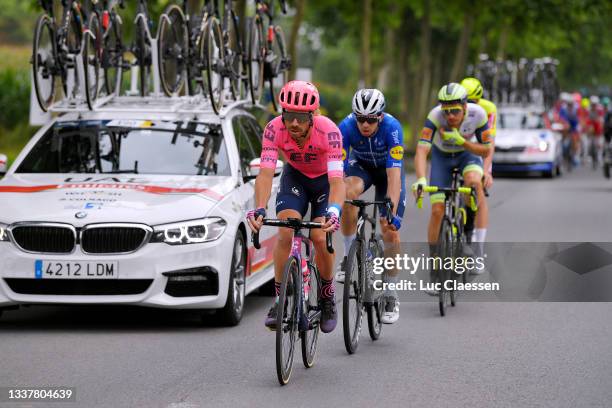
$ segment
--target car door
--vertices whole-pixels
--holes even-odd
[[[240,168],[243,176],[252,176],[249,164],[252,160],[260,157],[261,151],[261,143],[262,131],[255,119],[247,115],[235,115],[232,120],[232,125],[234,132],[238,149]],[[274,228],[268,227],[263,227],[260,233],[261,250],[255,250],[250,240],[248,244],[249,250],[250,267],[248,273],[249,276],[260,271],[272,263],[272,251],[276,238],[276,232]],[[244,209],[250,209],[255,208],[254,189],[255,180],[250,180],[241,184],[239,188],[238,196],[244,200]],[[267,207],[268,217],[275,217],[275,203],[279,185],[279,178],[277,175],[273,182],[271,194]]]

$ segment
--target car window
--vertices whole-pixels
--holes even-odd
[[[511,129],[540,129],[544,128],[544,122],[541,114],[529,112],[528,113],[522,112],[502,112],[499,114],[498,125],[500,128]]]
[[[233,117],[232,124],[234,130],[239,152],[241,168],[244,175],[250,175],[249,163],[254,159],[260,157],[261,151],[261,132],[258,124],[251,117],[241,115]]]
[[[226,146],[219,125],[196,123],[131,121],[145,124],[148,127],[128,126],[124,123],[118,124],[113,121],[89,121],[81,122],[58,123],[49,129],[31,150],[17,169],[17,173],[123,173],[146,174],[191,175],[210,175],[227,176],[231,174]]]

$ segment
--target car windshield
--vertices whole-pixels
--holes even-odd
[[[543,119],[540,114],[529,112],[530,113],[520,112],[500,112],[498,123],[499,128],[512,129],[544,129],[544,124]]]
[[[115,121],[89,121],[59,122],[49,129],[32,149],[17,169],[16,173],[120,173],[182,175],[211,175],[226,176],[230,175],[228,156],[220,125],[194,122],[182,122],[119,120]]]

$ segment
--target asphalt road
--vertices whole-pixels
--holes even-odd
[[[341,327],[320,339],[316,366],[306,371],[297,354],[290,385],[280,388],[275,377],[274,335],[263,328],[263,319],[272,299],[259,296],[248,296],[244,321],[235,329],[200,324],[196,314],[161,310],[119,307],[34,307],[6,312],[0,321],[0,387],[69,386],[76,389],[76,402],[51,405],[71,407],[163,407],[344,406],[531,407],[609,407],[612,400],[612,346],[611,303],[461,302],[442,319],[433,300],[402,303],[400,322],[384,328],[380,340],[372,342],[364,331],[357,354],[348,357],[344,348]],[[612,236],[612,182],[589,170],[580,170],[556,180],[525,178],[497,179],[491,193],[491,221],[489,241],[609,241]],[[428,214],[411,206],[407,210],[402,235],[405,241],[423,240]],[[50,404],[21,404],[0,402],[0,407],[46,406]]]

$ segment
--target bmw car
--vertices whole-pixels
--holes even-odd
[[[539,111],[522,108],[501,108],[498,113],[497,132],[495,139],[495,151],[493,159],[493,171],[497,173],[527,173],[536,172],[547,177],[554,177],[561,174],[562,164],[562,154],[561,135],[557,132],[547,128],[545,114]]]
[[[239,107],[227,109],[219,116],[209,112],[158,110],[117,101],[96,112],[68,112],[51,121],[37,132],[12,164],[0,182],[0,311],[25,304],[122,304],[166,308],[215,310],[224,323],[236,325],[242,317],[245,295],[268,283],[273,277],[271,249],[275,240],[275,230],[264,228],[261,233],[261,250],[252,248],[244,213],[254,206],[254,179],[258,171],[262,129],[252,113]],[[270,201],[274,201],[280,177],[275,177]],[[280,175],[282,164],[279,160],[276,175]]]

